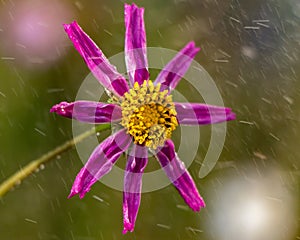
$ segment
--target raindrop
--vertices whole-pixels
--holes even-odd
[[[37,224],[37,221],[31,220],[33,219],[25,218],[25,221],[32,223]]]
[[[177,208],[182,210],[189,211],[189,207],[185,205],[178,205],[180,204],[176,205]]]
[[[159,224],[156,224],[157,226],[161,228],[168,229],[168,230],[172,228],[171,227],[167,225],[161,224],[157,223]]]

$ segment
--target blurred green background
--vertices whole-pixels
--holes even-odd
[[[74,149],[59,156],[23,182],[0,200],[0,239],[69,239],[82,240],[105,239],[212,239],[220,240],[251,239],[300,239],[299,218],[300,150],[299,146],[300,86],[299,75],[300,57],[300,3],[296,0],[203,0],[161,0],[143,1],[134,2],[145,9],[145,19],[148,46],[178,50],[192,39],[202,50],[195,58],[212,76],[222,95],[225,105],[232,108],[237,114],[237,121],[229,122],[225,146],[218,163],[212,172],[202,180],[197,177],[209,143],[210,126],[201,127],[201,143],[195,160],[189,170],[208,206],[199,213],[195,213],[188,209],[172,185],[158,191],[143,194],[135,231],[122,236],[122,193],[100,183],[96,183],[84,199],[67,199],[68,194],[77,173],[83,165]],[[26,0],[22,1],[1,1],[0,6],[0,177],[1,182],[35,158],[72,138],[71,120],[48,113],[51,106],[61,101],[72,101],[89,70],[66,36],[61,25],[76,19],[83,28],[94,40],[108,57],[123,51],[124,39],[123,1],[108,0],[73,1],[69,0],[59,1]],[[185,96],[192,101],[199,101],[192,92],[188,91]],[[185,93],[184,82],[178,89]]]

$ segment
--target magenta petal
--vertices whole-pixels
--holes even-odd
[[[75,119],[79,121],[90,123],[110,123],[113,121],[117,121],[121,119],[122,115],[121,109],[118,105],[98,102],[88,101],[78,101],[69,103],[67,102],[62,102],[56,105],[51,108],[50,112],[54,112],[62,116]]]
[[[126,129],[123,129],[105,139],[102,143],[97,146],[91,155],[88,161],[78,174],[75,180],[70,193],[69,198],[79,193],[80,198],[83,198],[85,194],[89,191],[92,185],[103,176],[110,171],[117,160],[124,151],[126,151],[131,143],[131,139],[130,135],[126,134]]]
[[[183,198],[185,202],[189,205],[189,207],[195,211],[199,211],[202,208],[206,206],[196,187],[195,183],[186,169],[183,162],[180,160],[175,152],[174,144],[171,140],[167,140],[164,146],[156,155],[157,158],[167,175],[177,189],[180,194]]]
[[[146,147],[135,145],[134,143],[133,148],[127,161],[125,174],[124,179],[123,207],[123,217],[124,227],[123,234],[127,233],[128,231],[132,232],[134,228],[135,223],[141,199],[142,177],[143,173],[148,161],[148,151]]]
[[[235,115],[230,108],[221,107],[217,106],[210,105],[197,103],[181,103],[175,102],[175,106],[177,114],[177,119],[180,124],[193,125],[198,125],[218,123],[226,121],[234,120],[235,119]]]
[[[131,5],[125,4],[125,27],[126,31],[125,36],[125,59],[130,82],[131,82],[132,86],[134,82],[138,82],[140,85],[145,80],[149,80],[148,63],[147,59],[146,42],[146,36],[144,22],[144,8],[139,8],[134,4]]]
[[[128,85],[125,78],[120,74],[119,74],[114,66],[110,64],[108,60],[94,42],[90,38],[81,28],[75,21],[70,24],[64,24],[64,28],[70,39],[73,42],[74,46],[84,59],[89,68],[95,76],[103,86],[117,95],[123,96],[129,89]]]
[[[200,48],[195,47],[195,43],[193,42],[189,42],[164,68],[159,74],[155,81],[155,84],[161,83],[161,90],[165,90],[166,89],[170,92],[175,88],[190,66],[196,54],[199,52]]]

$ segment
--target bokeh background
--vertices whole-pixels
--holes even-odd
[[[157,191],[143,194],[135,231],[122,236],[122,193],[100,183],[96,183],[84,199],[66,199],[77,172],[83,165],[74,149],[59,156],[17,186],[0,200],[0,239],[52,239],[92,240],[97,239],[197,239],[233,240],[237,239],[256,240],[289,240],[300,239],[299,218],[300,150],[299,146],[300,116],[300,69],[300,3],[296,0],[151,0],[136,0],[136,4],[144,7],[148,46],[178,50],[192,39],[203,49],[195,58],[212,76],[221,93],[226,106],[232,107],[237,115],[237,121],[229,122],[225,146],[215,169],[203,179],[197,177],[209,143],[210,126],[201,127],[201,143],[195,160],[189,170],[208,206],[199,213],[195,213],[188,209],[172,185]],[[25,0],[21,1],[1,1],[0,6],[0,182],[37,157],[72,138],[71,121],[49,113],[50,106],[64,100],[71,101],[75,99],[77,91],[89,71],[79,55],[72,46],[61,26],[75,19],[94,40],[108,57],[123,51],[124,39],[123,1],[96,0],[84,1],[63,0],[57,1]],[[187,91],[184,82],[178,88],[191,101],[202,100],[191,90]],[[108,133],[102,133],[98,139],[103,139]],[[152,79],[157,74],[153,70]]]

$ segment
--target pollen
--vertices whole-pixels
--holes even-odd
[[[154,149],[160,146],[163,146],[164,142],[171,137],[172,133],[178,125],[176,115],[177,115],[174,104],[172,100],[172,96],[168,94],[168,90],[160,91],[161,86],[160,84],[154,85],[151,80],[144,81],[140,86],[136,81],[132,89],[119,99],[119,103],[122,109],[122,118],[121,125],[127,129],[127,133],[133,137],[134,143]]]

